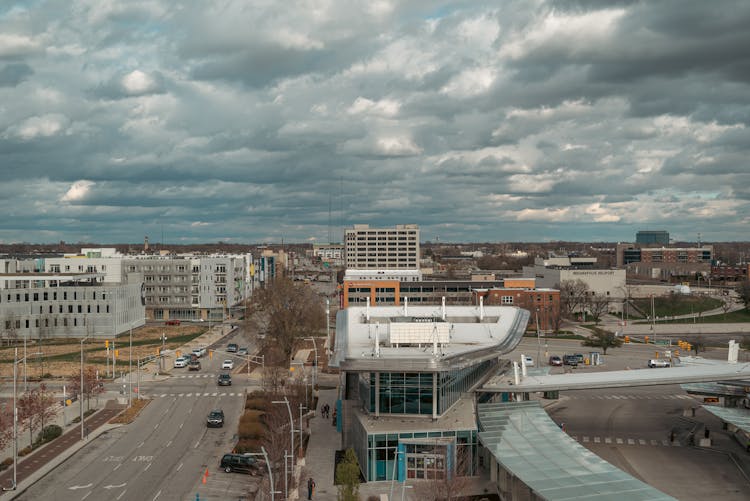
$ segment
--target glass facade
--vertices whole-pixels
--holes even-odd
[[[433,400],[437,398],[437,414],[442,415],[460,398],[461,394],[467,392],[483,377],[496,366],[498,360],[488,360],[474,366],[437,373],[437,395],[433,395],[433,373],[404,373],[400,372],[368,373],[360,374],[359,385],[359,393],[362,408],[372,413],[376,413],[376,397],[378,400],[380,414],[396,414],[433,415]],[[376,378],[379,378],[379,391],[376,392]]]
[[[478,451],[476,430],[451,430],[445,431],[398,433],[368,435],[366,439],[367,451],[358,451],[358,456],[367,481],[404,480],[404,473],[407,478],[442,478],[448,468],[453,467],[459,476],[470,476],[476,473]],[[400,474],[396,459],[398,451],[405,456],[400,459],[406,462],[405,471]],[[360,427],[360,434],[364,431]],[[355,443],[361,443],[358,439]]]

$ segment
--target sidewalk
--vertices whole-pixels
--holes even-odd
[[[338,491],[334,485],[334,469],[335,453],[340,447],[341,437],[332,424],[332,419],[323,419],[319,411],[326,403],[334,409],[337,396],[337,389],[319,390],[318,405],[315,416],[310,421],[310,430],[311,434],[306,453],[305,464],[300,481],[299,499],[306,500],[307,496],[306,482],[309,477],[313,478],[316,484],[315,494],[313,498],[317,501],[336,501]],[[327,381],[322,380],[320,384],[325,385]],[[335,376],[334,385],[338,380],[338,376]]]

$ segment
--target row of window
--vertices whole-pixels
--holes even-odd
[[[5,297],[5,302],[9,303],[16,302],[20,302],[57,301],[59,299],[64,301],[71,300],[76,301],[80,299],[83,300],[87,299],[87,295],[85,292],[71,291],[70,293],[67,291],[51,291],[53,292],[13,293],[8,293],[0,294],[0,304]],[[91,300],[97,300],[97,291],[91,291]],[[106,292],[100,292],[99,299],[106,300]]]

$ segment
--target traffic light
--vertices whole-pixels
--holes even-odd
[[[212,359],[214,350],[209,350],[209,359]]]
[[[649,336],[644,336],[644,340],[645,344],[648,344],[649,342]]]
[[[119,358],[119,350],[114,350],[114,354],[115,358]]]
[[[105,340],[105,348],[108,349],[109,347],[109,340]]]
[[[624,343],[630,343],[630,341],[629,336],[625,335],[627,336],[624,336]]]

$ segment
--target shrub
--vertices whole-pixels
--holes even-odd
[[[265,410],[268,408],[268,404],[267,399],[259,398],[248,398],[245,405],[245,409],[250,409]]]
[[[28,446],[18,451],[18,456],[22,457],[23,456],[30,454],[33,450],[34,449],[30,446]]]
[[[257,422],[241,422],[238,427],[238,434],[240,438],[244,438],[255,439],[260,438],[264,436],[266,432],[266,427],[263,423]]]
[[[45,427],[39,434],[35,443],[39,445],[49,442],[61,435],[63,431],[61,427],[53,424]]]
[[[11,458],[7,458],[0,462],[0,471],[3,471],[8,468],[13,464],[13,459]]]
[[[75,418],[71,420],[71,423],[79,423],[80,421],[80,416],[79,416],[75,417]]]
[[[260,452],[262,445],[262,441],[255,439],[240,439],[234,449],[236,453],[255,452]]]

